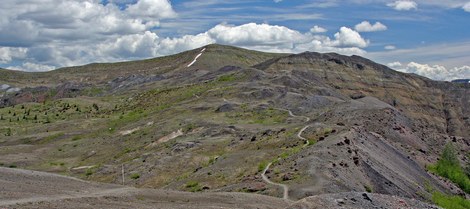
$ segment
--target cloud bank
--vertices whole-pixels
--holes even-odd
[[[411,62],[406,65],[403,65],[399,62],[388,63],[387,65],[392,68],[402,72],[408,73],[412,73],[427,77],[436,80],[441,80],[450,81],[458,79],[466,78],[470,78],[470,66],[466,66],[450,68],[449,69],[443,66],[439,65],[434,65],[422,64],[414,62]]]

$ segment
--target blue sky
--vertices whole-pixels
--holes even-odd
[[[420,74],[438,80],[448,80],[470,77],[470,1],[465,0],[284,0],[276,2],[272,0],[247,0],[243,1],[229,0],[85,0],[3,0],[0,9],[3,15],[0,21],[0,67],[28,71],[46,71],[66,66],[87,64],[94,62],[110,62],[140,59],[171,54],[213,43],[228,44],[263,51],[298,53],[304,51],[335,52],[347,55],[355,54],[363,56],[401,71]]]

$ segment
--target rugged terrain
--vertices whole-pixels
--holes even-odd
[[[457,147],[460,161],[467,163],[470,143],[470,85],[466,83],[454,83],[433,81],[416,75],[400,73],[361,57],[308,52],[294,55],[265,53],[218,45],[211,45],[168,57],[123,63],[97,64],[61,69],[45,73],[25,73],[0,69],[0,116],[0,165],[63,174],[94,181],[138,187],[197,192],[239,192],[263,194],[295,200],[315,195],[350,192],[361,196],[363,191],[429,201],[433,190],[453,194],[468,195],[451,183],[426,171],[426,166],[436,162],[445,144],[450,143]]]
[[[207,192],[203,193],[193,193],[164,190],[144,189],[108,184],[87,182],[82,180],[48,173],[7,168],[0,168],[0,179],[2,183],[0,187],[0,208],[15,208],[140,208],[232,208],[274,208],[336,208],[340,207],[367,208],[374,208],[381,205],[387,207],[438,208],[418,201],[391,196],[363,193],[344,193],[311,197],[297,202],[261,195],[242,193]]]

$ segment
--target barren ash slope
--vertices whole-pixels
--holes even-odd
[[[24,73],[0,69],[1,100],[0,119],[0,165],[61,174],[101,183],[83,183],[101,185],[99,191],[122,184],[134,191],[127,202],[138,208],[148,204],[163,204],[158,193],[178,191],[195,192],[189,201],[211,203],[222,207],[313,208],[435,207],[422,202],[430,202],[434,192],[467,196],[457,185],[428,171],[426,167],[437,162],[446,144],[454,145],[460,164],[468,163],[470,136],[469,104],[470,88],[469,84],[432,81],[420,76],[400,73],[361,57],[308,52],[299,54],[272,54],[219,45],[209,45],[201,48],[166,57],[130,62],[107,64],[97,64],[61,69],[45,73]],[[20,207],[56,207],[54,200],[14,202],[18,197],[8,196],[6,189],[0,198],[0,204],[18,203]],[[93,198],[78,195],[70,201],[80,204],[89,199],[103,207],[122,195],[113,193]],[[5,182],[23,181],[11,174],[22,170],[0,169],[1,179]],[[222,205],[231,198],[248,198],[245,204]],[[41,194],[23,187],[17,191],[33,196]],[[155,196],[139,196],[142,191],[152,191]],[[82,189],[88,191],[85,184]]]

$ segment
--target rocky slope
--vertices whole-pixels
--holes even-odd
[[[266,175],[271,181],[288,186],[288,199],[297,200],[314,195],[350,192],[361,195],[364,191],[429,201],[432,190],[453,194],[466,195],[454,185],[426,171],[426,166],[436,162],[445,144],[450,142],[457,148],[461,163],[469,161],[470,132],[469,107],[470,85],[434,81],[415,75],[400,73],[361,57],[306,52],[294,55],[265,53],[218,45],[211,45],[172,56],[141,61],[109,64],[98,64],[62,69],[46,73],[26,73],[0,70],[0,84],[21,89],[15,92],[4,92],[0,101],[0,132],[0,165],[67,174],[84,179],[109,183],[118,183],[122,181],[121,171],[124,167],[126,185],[198,192],[246,192],[283,197],[283,188],[267,182],[260,176],[270,162]]]

